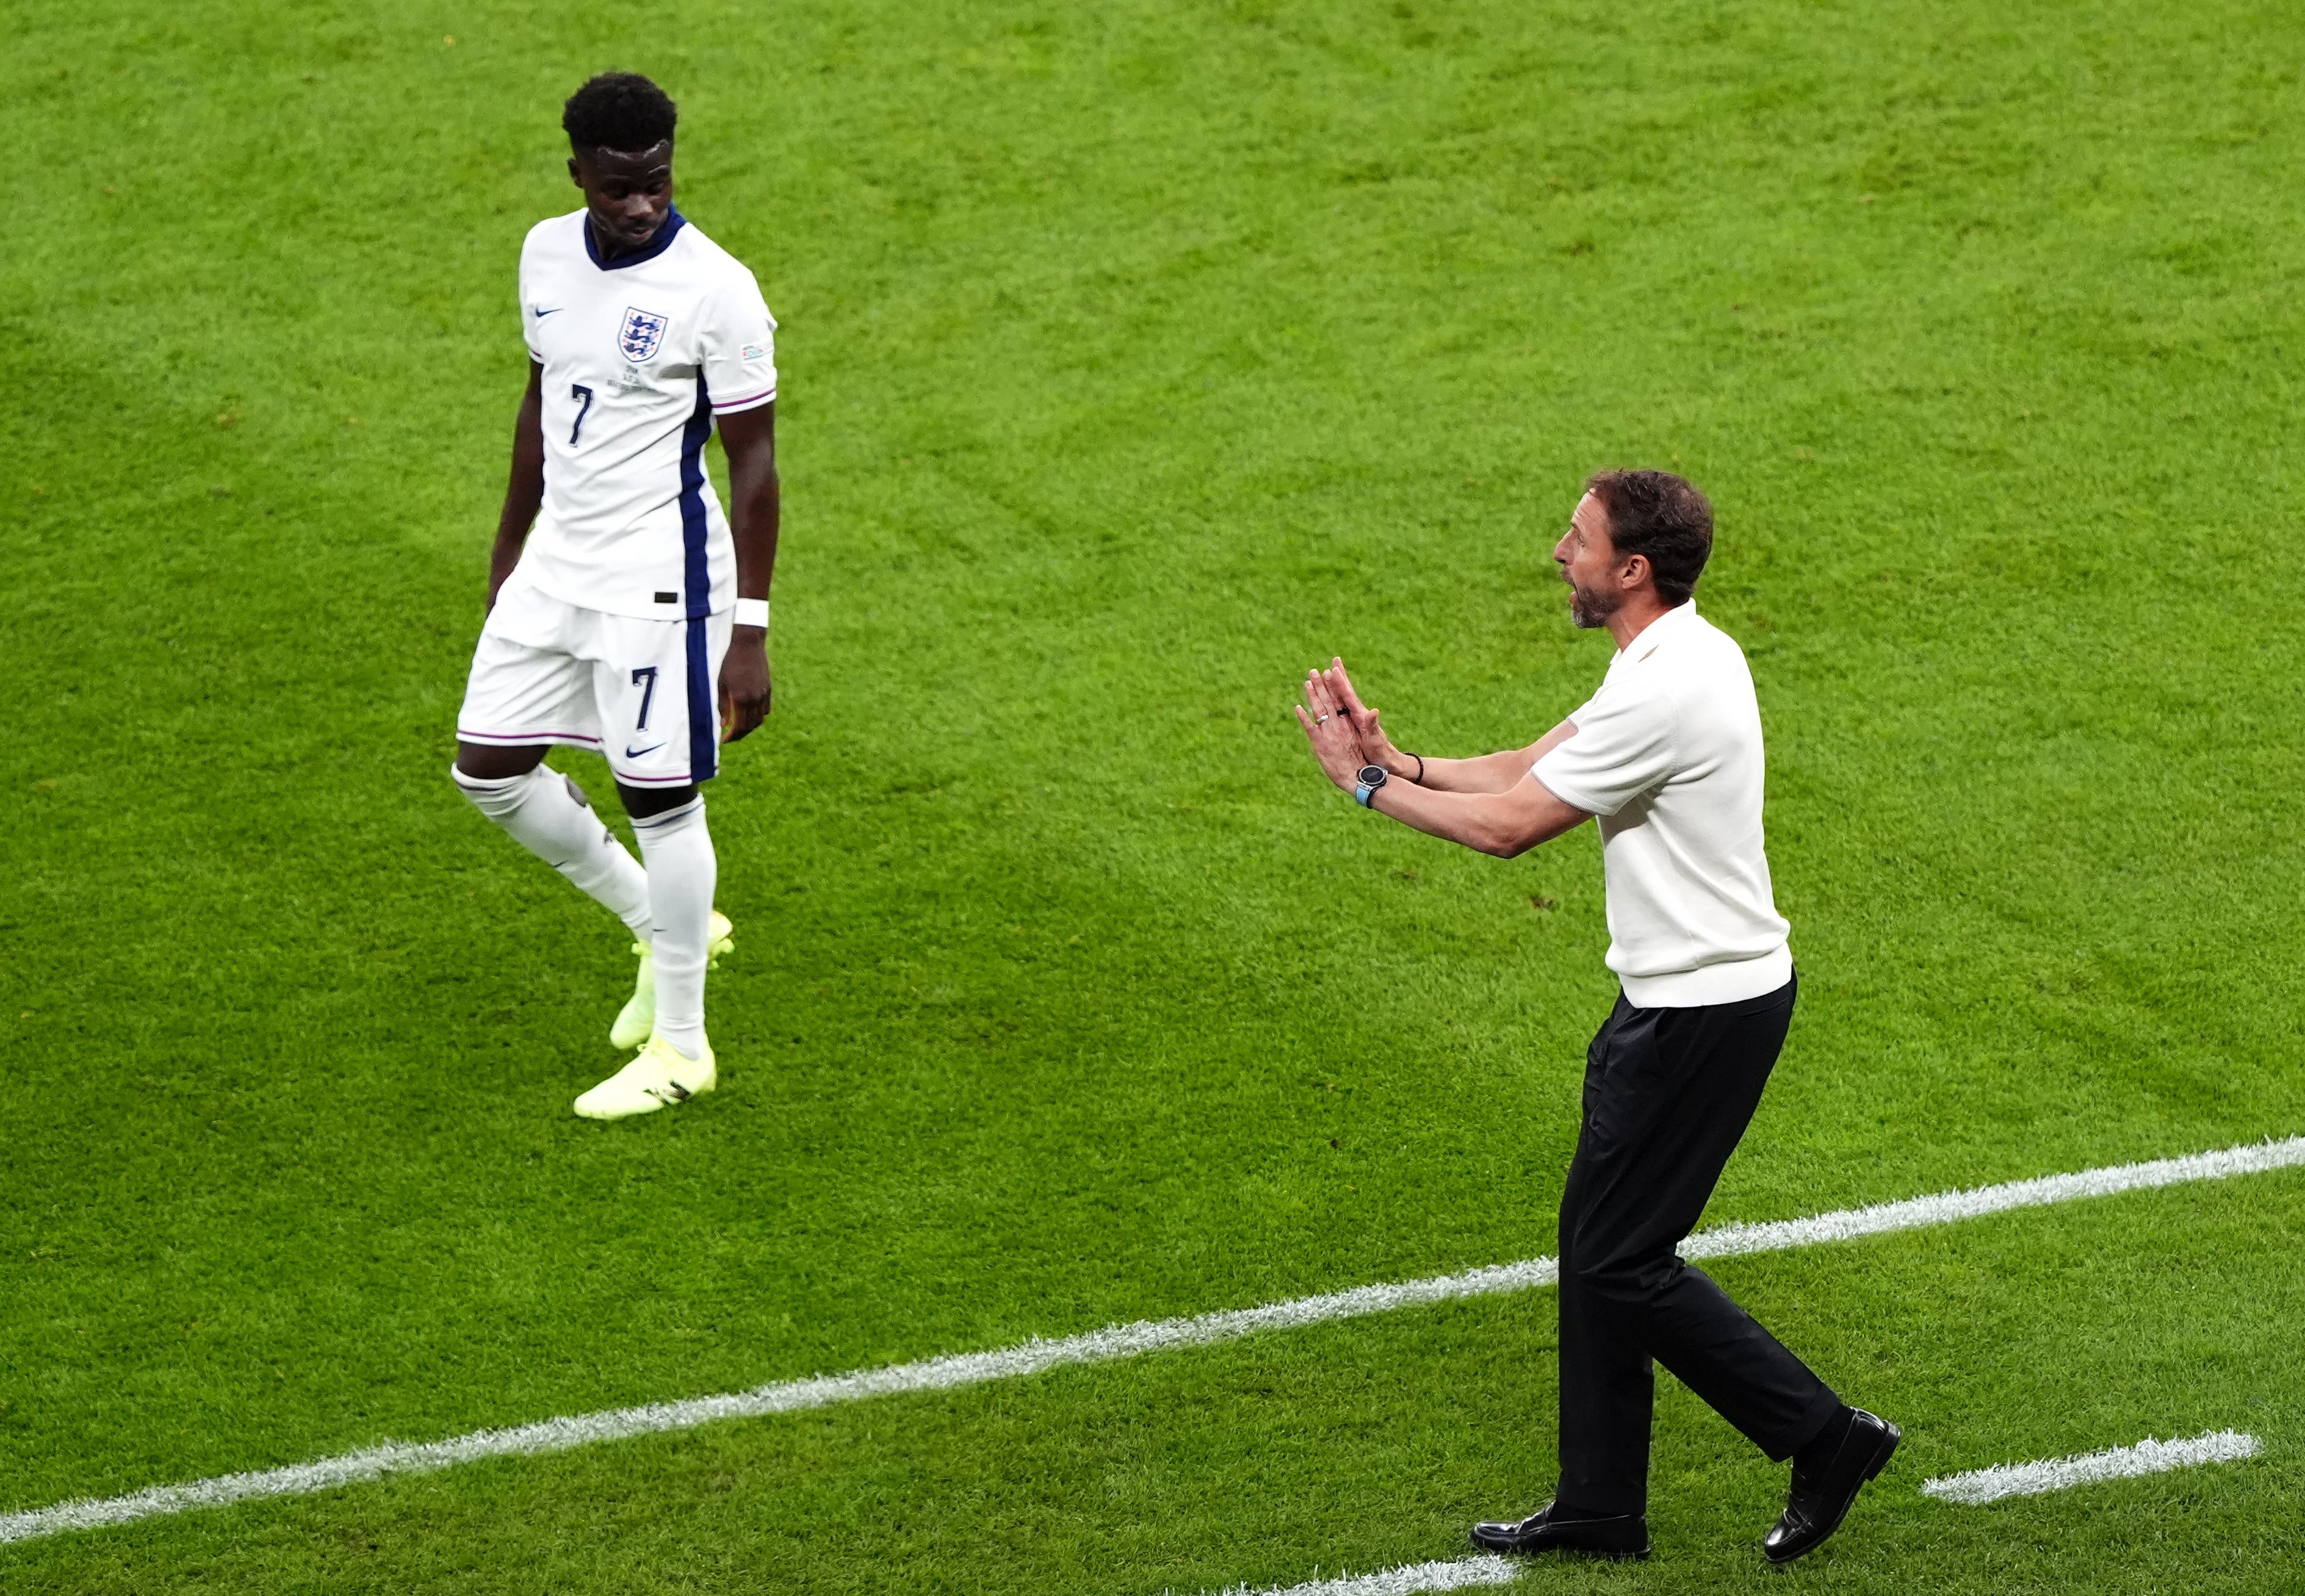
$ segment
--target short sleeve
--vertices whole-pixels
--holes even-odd
[[[1611,817],[1632,802],[1661,786],[1673,773],[1672,703],[1664,695],[1621,683],[1607,683],[1571,718],[1578,731],[1535,762],[1530,773],[1561,801],[1593,814]]]
[[[748,410],[773,402],[778,392],[774,354],[775,323],[750,272],[738,272],[715,297],[702,335],[702,368],[706,389],[715,413],[726,414]]]

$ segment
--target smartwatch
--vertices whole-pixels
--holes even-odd
[[[1372,764],[1361,768],[1357,776],[1356,802],[1364,808],[1370,807],[1374,792],[1388,782],[1388,773],[1383,768]]]

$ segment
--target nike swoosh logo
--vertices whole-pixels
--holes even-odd
[[[555,307],[549,309],[538,307],[532,309],[532,314],[538,320],[553,314],[557,313],[565,307]]]
[[[630,759],[637,759],[657,751],[666,744],[659,743],[642,750],[634,750],[628,745],[624,756]]]

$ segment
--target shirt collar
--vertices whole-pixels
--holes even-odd
[[[1659,644],[1696,618],[1697,610],[1693,597],[1654,618],[1620,651],[1621,658],[1644,658]]]
[[[654,259],[668,249],[677,233],[686,225],[685,219],[676,207],[670,209],[665,221],[647,245],[604,261],[598,251],[588,212],[584,216],[582,227],[587,254],[596,267],[604,271],[623,269]]]

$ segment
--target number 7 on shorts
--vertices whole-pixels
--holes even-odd
[[[647,731],[651,708],[659,671],[657,666],[635,667],[632,673],[633,684],[643,685],[643,694],[635,730]]]

